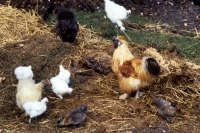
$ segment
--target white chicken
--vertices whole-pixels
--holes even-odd
[[[65,68],[61,65],[59,66],[60,70],[59,74],[55,77],[52,77],[50,80],[50,81],[52,85],[52,89],[53,91],[57,96],[58,97],[61,99],[63,99],[63,98],[62,94],[63,95],[66,93],[71,94],[73,90],[73,89],[68,86],[68,85],[70,81],[70,77],[71,73],[68,70],[64,69]]]
[[[123,25],[122,21],[127,19],[130,15],[131,14],[131,10],[128,10],[124,8],[124,7],[117,4],[112,1],[108,0],[104,0],[105,4],[105,11],[107,15],[107,16],[112,22],[113,23],[117,24],[117,26],[121,29],[119,30],[123,30],[124,32],[125,28]]]
[[[17,79],[19,80],[28,78],[32,79],[34,75],[33,76],[33,72],[31,68],[32,68],[30,65],[28,66],[20,66],[16,68],[15,69],[14,74],[15,74]]]
[[[45,112],[47,108],[46,104],[48,101],[48,100],[46,97],[44,98],[40,101],[31,102],[27,102],[22,105],[24,110],[25,110],[25,113],[30,116],[29,121],[30,124],[32,118],[36,117],[37,119],[37,115],[38,116]]]
[[[68,85],[70,81],[70,76],[72,74],[61,65],[59,67],[60,71],[58,75],[56,77],[62,80],[64,80]]]
[[[23,109],[22,105],[27,102],[33,102],[41,100],[42,96],[42,90],[50,85],[50,81],[47,79],[45,79],[40,82],[36,84],[35,85],[35,81],[32,79],[21,79],[23,80],[19,80],[17,87],[16,100],[17,105],[20,109],[24,110]]]
[[[73,90],[72,88],[69,88],[68,84],[63,80],[60,79],[56,77],[52,77],[50,80],[50,81],[52,85],[52,89],[53,91],[57,96],[58,97],[61,99],[63,99],[63,98],[62,94],[63,95],[66,93],[70,94],[70,96]]]

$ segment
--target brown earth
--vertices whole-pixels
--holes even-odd
[[[77,133],[90,132],[94,133],[103,132],[152,133],[173,132],[199,132],[199,118],[200,114],[199,110],[200,104],[199,99],[198,82],[200,78],[198,74],[199,69],[191,69],[189,65],[183,63],[187,62],[183,59],[179,60],[174,53],[170,54],[163,50],[162,54],[167,60],[179,62],[180,66],[174,67],[173,62],[169,66],[169,70],[165,69],[165,65],[162,66],[162,70],[158,79],[154,81],[154,84],[144,89],[145,95],[137,100],[130,98],[124,101],[118,100],[118,96],[122,93],[119,89],[117,81],[114,75],[111,71],[106,75],[96,72],[85,66],[86,55],[99,51],[108,53],[111,57],[113,50],[111,40],[107,41],[97,36],[89,30],[81,27],[75,44],[64,43],[59,39],[54,36],[37,35],[30,37],[27,41],[20,43],[13,43],[0,49],[0,78],[5,78],[0,81],[0,92],[1,96],[0,101],[0,132],[46,132],[50,133],[61,132],[79,132]],[[38,123],[34,120],[30,124],[26,122],[28,118],[24,114],[16,105],[15,99],[17,80],[14,74],[14,69],[20,65],[31,65],[34,73],[34,79],[38,82],[45,78],[50,78],[58,74],[58,70],[60,63],[72,73],[70,85],[74,90],[72,95],[65,95],[63,100],[58,99],[51,90],[43,91],[43,96],[48,97],[49,101],[47,111],[39,117]],[[57,128],[57,120],[67,112],[83,104],[88,105],[87,118],[79,128],[67,127]],[[155,108],[151,103],[154,96],[163,97],[172,102],[177,102],[177,116],[171,118],[173,123],[169,124],[162,120],[157,114]],[[131,50],[137,58],[141,58],[146,48],[132,43]],[[134,3],[139,6],[143,3]],[[10,1],[15,6],[14,1]],[[199,9],[197,6],[193,9]],[[19,0],[15,2],[23,2]]]

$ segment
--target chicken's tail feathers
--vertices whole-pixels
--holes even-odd
[[[48,102],[48,98],[46,97],[44,97],[41,101],[41,103],[44,103]]]
[[[29,64],[28,68],[32,69],[32,66],[30,65]]]
[[[67,91],[67,93],[71,95],[71,94],[73,90],[72,88],[68,88]]]
[[[160,72],[160,67],[157,61],[154,59],[148,56],[144,56],[142,59],[142,67],[151,74],[157,76],[158,76],[158,75]]]
[[[60,71],[66,70],[65,69],[61,64],[59,67]]]

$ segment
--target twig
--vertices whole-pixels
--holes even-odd
[[[196,27],[195,26],[195,30],[198,37],[200,37]]]

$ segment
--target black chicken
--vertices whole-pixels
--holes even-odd
[[[70,42],[70,43],[74,42],[77,35],[78,29],[79,31],[79,26],[75,19],[73,12],[69,9],[64,7],[61,7],[58,12],[57,14],[56,31],[57,35],[61,38],[63,42]]]

